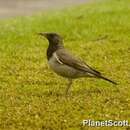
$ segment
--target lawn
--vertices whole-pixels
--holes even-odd
[[[129,120],[130,123],[130,0],[105,0],[95,3],[91,3],[77,7],[66,9],[59,11],[54,11],[39,13],[33,16],[21,17],[0,21],[0,98],[0,130],[89,130],[96,130],[94,129],[103,130],[129,130],[129,127],[90,127],[82,125],[82,121],[86,119],[99,120]],[[70,96],[66,99],[65,92],[67,80],[56,75],[48,66],[46,58],[46,50],[48,45],[47,40],[36,35],[37,32],[57,32],[63,36],[66,47],[76,55],[80,57],[90,65],[101,72],[106,76],[116,81],[119,85],[116,86],[103,80],[82,78],[74,81]]]

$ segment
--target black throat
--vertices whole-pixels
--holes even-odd
[[[52,57],[53,53],[59,49],[63,48],[63,45],[61,44],[54,44],[49,42],[49,46],[47,50],[47,58],[48,60]]]

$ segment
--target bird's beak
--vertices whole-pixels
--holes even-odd
[[[36,33],[41,36],[47,37],[47,33],[40,32],[42,33]]]

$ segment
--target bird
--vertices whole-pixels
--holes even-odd
[[[105,80],[112,83],[113,84],[117,85],[117,83],[108,78],[104,77],[101,73],[90,66],[85,62],[79,58],[78,58],[75,56],[64,47],[63,39],[62,36],[57,33],[53,32],[41,32],[37,34],[44,37],[48,40],[49,44],[47,51],[47,57],[48,63],[51,69],[57,74],[68,79],[68,83],[65,94],[66,93],[67,95],[72,85],[73,80],[78,78],[85,77],[96,78]]]

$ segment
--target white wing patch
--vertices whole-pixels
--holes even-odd
[[[56,59],[58,63],[63,64],[58,57],[56,53],[53,54],[53,55]]]

